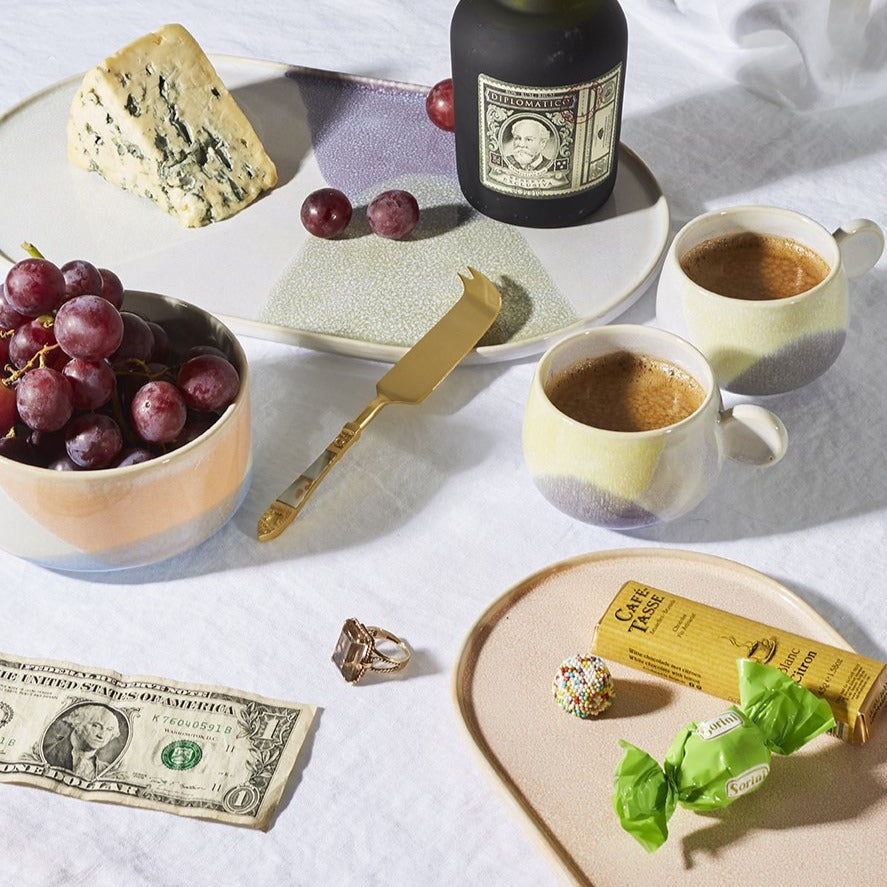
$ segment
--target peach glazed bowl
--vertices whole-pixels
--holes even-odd
[[[105,571],[146,565],[175,556],[202,543],[222,527],[239,507],[249,486],[252,464],[248,365],[243,349],[231,331],[214,316],[188,303],[152,293],[126,291],[122,309],[161,326],[168,334],[172,349],[186,350],[193,345],[219,349],[239,373],[239,388],[233,401],[218,412],[202,414],[187,432],[146,461],[90,470],[57,470],[0,456],[0,547],[12,554],[55,570],[78,572]]]

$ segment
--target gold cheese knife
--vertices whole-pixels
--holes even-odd
[[[379,411],[389,403],[416,404],[422,402],[463,359],[493,323],[501,308],[501,295],[492,282],[482,274],[469,266],[470,277],[458,274],[463,283],[463,294],[453,306],[381,379],[376,386],[377,396],[354,421],[348,422],[320,456],[270,505],[258,522],[258,537],[260,541],[268,541],[277,537],[291,524],[321,481]]]

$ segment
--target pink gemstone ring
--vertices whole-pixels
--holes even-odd
[[[393,673],[404,668],[410,658],[410,650],[404,641],[386,630],[373,626],[367,626],[355,619],[351,618],[345,621],[335,649],[331,658],[347,682],[353,684],[359,681],[368,670],[384,674]],[[398,650],[397,655],[390,655],[376,647],[376,641],[384,642]]]

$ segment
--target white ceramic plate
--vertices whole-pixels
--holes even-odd
[[[635,580],[842,648],[848,645],[808,605],[774,580],[738,563],[707,555],[668,549],[628,549],[598,552],[552,566],[526,579],[492,604],[470,632],[458,662],[454,686],[457,705],[469,735],[490,774],[554,858],[560,870],[576,882],[601,887],[736,887],[762,881],[773,884],[868,884],[881,865],[887,830],[887,760],[886,723],[875,723],[873,737],[861,747],[824,735],[789,757],[775,757],[766,784],[722,810],[703,815],[678,807],[669,823],[669,840],[651,855],[621,828],[611,805],[614,771],[622,753],[617,740],[626,739],[661,761],[675,735],[684,724],[717,715],[726,704],[710,695],[610,662],[616,693],[614,705],[599,718],[584,721],[566,714],[552,698],[551,683],[563,659],[589,650],[595,625],[622,584]]]
[[[425,87],[374,80],[227,56],[213,56],[213,63],[255,127],[279,169],[279,186],[233,218],[199,229],[185,229],[150,202],[124,192],[67,162],[65,129],[70,102],[80,82],[79,75],[32,96],[0,117],[0,266],[25,257],[20,243],[30,241],[58,264],[80,257],[116,271],[128,288],[160,292],[189,301],[221,316],[237,332],[380,361],[396,361],[454,302],[462,290],[457,274],[470,264],[489,276],[503,291],[503,313],[468,361],[499,361],[536,354],[568,330],[611,321],[646,290],[657,270],[669,233],[669,210],[656,180],[638,156],[621,145],[619,174],[612,199],[584,225],[554,230],[521,229],[489,220],[468,207],[456,181],[452,134],[435,129],[424,113]],[[404,242],[387,241],[368,232],[364,206],[379,192],[394,186],[414,191],[423,210],[419,228]],[[299,209],[307,193],[326,184],[343,189],[356,207],[346,237],[330,242],[308,236],[299,222]]]

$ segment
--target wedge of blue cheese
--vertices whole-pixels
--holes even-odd
[[[275,187],[278,172],[249,121],[222,82],[212,64],[191,34],[179,24],[169,24],[132,42],[86,74],[72,102],[67,131],[68,158],[73,164],[102,175],[108,182],[149,199],[189,227],[199,227],[229,217],[253,202],[264,191]]]

